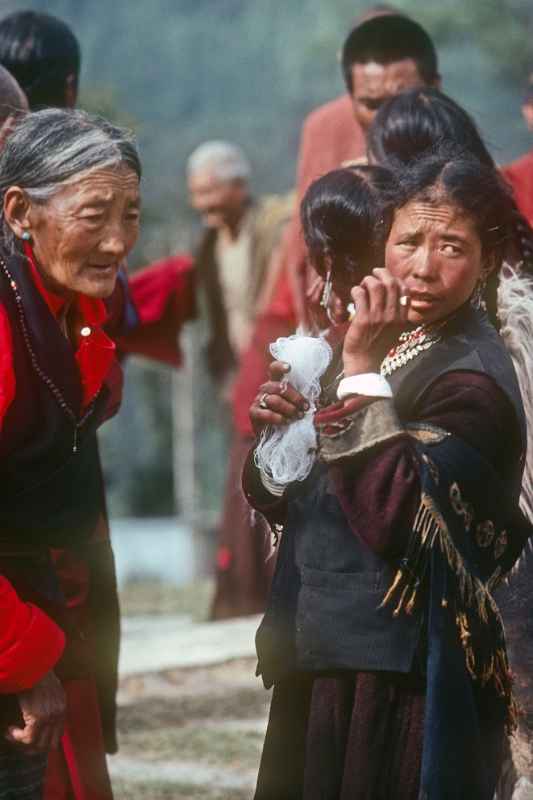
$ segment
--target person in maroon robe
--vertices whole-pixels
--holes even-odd
[[[502,630],[489,592],[513,564],[531,530],[517,511],[527,424],[512,360],[485,313],[482,296],[502,265],[506,235],[514,236],[514,207],[495,169],[468,156],[425,158],[401,176],[381,269],[371,242],[375,231],[386,228],[390,207],[376,199],[387,180],[383,170],[348,180],[334,172],[310,188],[301,213],[313,263],[344,303],[356,305],[323,383],[321,404],[315,416],[318,457],[303,484],[282,483],[251,453],[242,480],[251,504],[283,529],[271,600],[257,635],[260,674],[274,692],[255,800],[282,798],[417,800],[421,792],[429,798],[492,800],[506,749],[505,719],[511,727],[514,711]],[[289,423],[307,413],[306,401],[290,384],[290,366],[277,362],[250,411],[257,430]],[[474,542],[474,550],[464,551],[466,540]],[[282,757],[290,746],[292,759]]]
[[[533,227],[533,149],[516,160],[502,168],[503,174],[512,187],[517,204],[520,210]],[[533,133],[533,73],[532,73],[522,107],[522,113],[528,129]]]

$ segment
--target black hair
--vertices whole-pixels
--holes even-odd
[[[308,189],[301,204],[301,218],[304,237],[311,264],[323,278],[331,267],[333,286],[348,288],[360,282],[374,267],[382,265],[384,244],[392,215],[392,206],[384,199],[391,194],[391,186],[394,181],[392,173],[383,167],[363,165],[334,170],[313,182]]]
[[[431,151],[440,146],[452,143],[457,147],[476,156],[483,163],[494,168],[494,162],[471,116],[456,102],[438,89],[426,87],[413,89],[392,97],[380,107],[369,130],[367,140],[367,149],[369,157],[372,161],[383,165],[392,162],[409,163],[426,151]]]
[[[352,68],[355,63],[366,63],[373,60],[383,65],[409,58],[415,61],[421,77],[429,85],[439,78],[437,54],[432,40],[424,29],[415,21],[401,14],[384,14],[370,19],[353,29],[344,43],[341,62],[344,79],[348,90],[351,94],[353,90]]]
[[[31,110],[47,107],[65,107],[67,79],[72,75],[77,89],[81,60],[79,43],[72,31],[63,21],[49,14],[31,11],[23,11],[14,13],[0,20],[0,62],[16,79],[26,95]]]

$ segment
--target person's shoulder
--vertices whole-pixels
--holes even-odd
[[[336,98],[321,105],[311,111],[304,120],[304,128],[307,132],[316,128],[321,127],[325,124],[338,123],[339,119],[347,118],[354,125],[353,110],[351,100],[348,94],[344,93]]]
[[[267,226],[274,225],[289,221],[294,210],[296,202],[296,192],[293,190],[283,194],[268,194],[260,196],[256,202],[256,224],[263,226]]]

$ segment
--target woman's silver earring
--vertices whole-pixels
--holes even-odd
[[[332,288],[331,267],[327,273],[325,282],[320,303],[321,306],[328,311],[332,292]]]
[[[23,241],[30,242],[31,240],[31,233],[28,231],[23,231],[21,238]]]
[[[481,276],[478,281],[471,297],[470,302],[473,308],[477,310],[486,310],[486,305],[484,297],[487,283],[486,277]]]

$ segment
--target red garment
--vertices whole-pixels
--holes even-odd
[[[512,163],[502,168],[502,171],[505,177],[512,186],[516,202],[520,211],[533,227],[533,150],[532,150]]]
[[[133,353],[155,359],[175,367],[181,366],[182,358],[177,338],[183,324],[195,316],[195,303],[192,259],[187,255],[177,255],[157,262],[150,266],[137,272],[129,278],[129,286],[134,304],[140,318],[141,326],[118,340],[120,349],[128,353]]]
[[[322,175],[341,166],[343,162],[357,160],[366,154],[366,143],[364,133],[355,119],[351,99],[347,93],[313,110],[305,120],[302,129],[300,142],[296,188],[297,201],[294,213],[283,238],[281,246],[282,271],[290,276],[295,306],[298,318],[305,320],[306,252],[302,234],[299,214],[301,201],[310,183]],[[286,290],[282,279],[278,285],[281,292]],[[275,305],[279,302],[276,295],[271,303]]]
[[[83,407],[87,406],[99,391],[104,380],[110,371],[115,361],[115,344],[105,333],[101,327],[107,316],[105,305],[102,300],[95,300],[79,295],[76,299],[76,321],[75,328],[78,348],[75,354],[83,388]],[[5,307],[0,306],[0,429],[5,415],[15,397],[16,389],[16,380],[14,371],[12,341],[9,319]],[[25,242],[25,248],[34,282],[52,314],[57,317],[65,306],[65,299],[47,290],[36,267],[31,247]]]
[[[6,413],[15,396],[15,377],[13,363],[13,349],[11,329],[9,320],[4,307],[0,305],[0,414],[0,430]]]
[[[95,682],[91,679],[63,681],[67,699],[67,717],[60,749],[50,752],[45,782],[44,800],[112,800],[113,795],[104,753],[104,747]]]
[[[75,355],[79,370],[83,389],[83,407],[87,406],[99,391],[115,360],[115,344],[101,328],[108,316],[103,300],[89,298],[81,294],[76,296],[74,314],[75,321],[74,332],[78,346]],[[25,241],[24,249],[35,285],[54,317],[58,317],[65,306],[66,299],[46,289],[39,272],[31,245]],[[10,375],[8,366],[0,375],[0,386],[5,382],[7,386],[13,386],[13,397],[15,386],[15,375]],[[4,316],[5,311],[0,309]]]
[[[243,465],[252,443],[252,438],[236,433],[234,437],[229,455],[229,461],[224,498],[224,506],[218,534],[216,564],[216,587],[210,615],[210,619],[221,619],[263,612],[275,564],[275,557],[269,558],[269,538],[267,526],[258,514],[253,519],[248,504],[242,490],[241,479]]]
[[[63,651],[65,643],[65,636],[58,626],[42,611],[32,604],[22,602],[8,580],[0,575],[0,694],[16,693],[30,688],[55,666]]]

